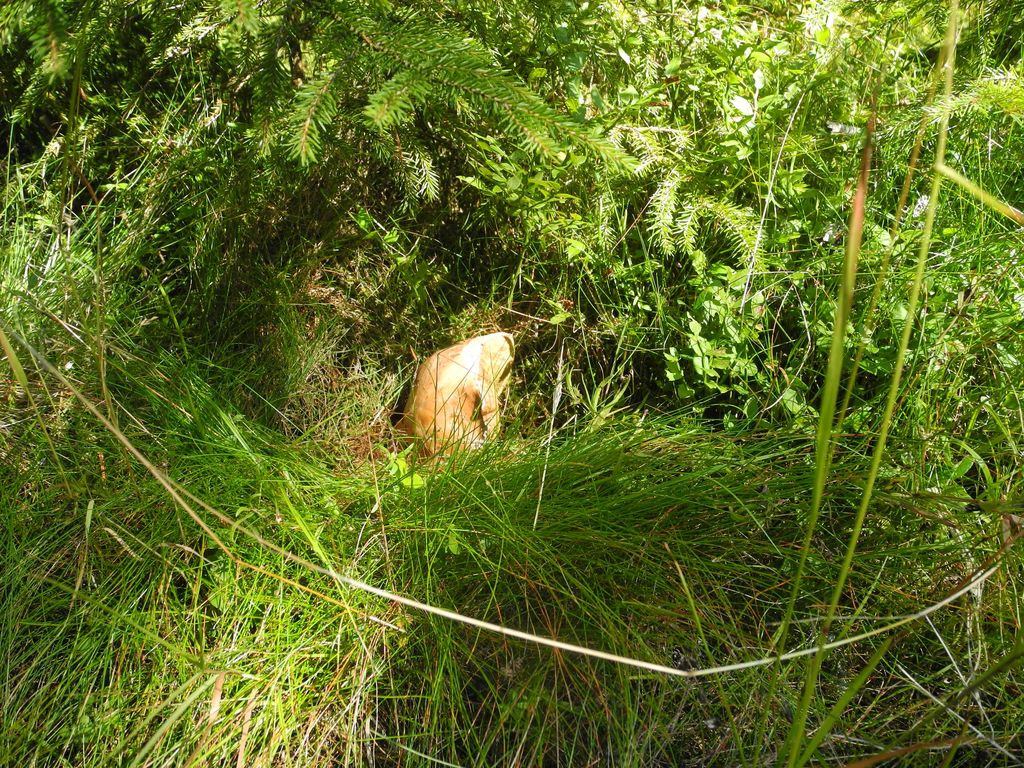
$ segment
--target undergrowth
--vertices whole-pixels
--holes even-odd
[[[152,370],[125,381],[149,401],[123,431],[171,481],[236,521],[230,527],[197,504],[195,520],[102,429],[55,425],[50,437],[80,457],[70,490],[39,475],[53,460],[25,420],[4,448],[7,562],[4,574],[4,760],[21,764],[426,764],[440,760],[459,765],[528,764],[704,765],[774,761],[796,707],[802,663],[771,660],[800,552],[814,470],[813,443],[797,433],[778,431],[739,436],[708,432],[679,419],[622,419],[601,428],[556,435],[548,452],[540,439],[507,438],[452,464],[408,469],[373,456],[342,473],[331,472],[320,456],[256,424],[219,400],[194,368],[168,376]],[[892,747],[963,735],[978,761],[1018,750],[1019,680],[1012,660],[1021,654],[1018,529],[1005,527],[1012,505],[979,505],[937,493],[911,492],[894,476],[873,502],[844,603],[828,639],[852,641],[830,652],[808,723],[814,729],[882,641],[896,637],[878,667],[818,749],[822,759],[852,759]],[[867,461],[858,450],[843,450],[836,458],[795,614],[790,649],[812,648],[865,476]],[[697,674],[678,678],[548,648],[432,616],[356,590],[332,577],[332,571],[480,620]],[[857,640],[952,594],[997,561],[996,571],[941,610],[873,637]],[[992,454],[993,481],[1011,478],[998,468],[1011,457]],[[761,662],[750,669],[712,671],[744,662]],[[58,409],[72,394],[55,387]],[[160,422],[160,436],[141,427]]]
[[[1023,51],[1011,41],[1023,8],[1014,3],[696,4],[414,3],[400,10],[338,1],[153,4],[21,0],[0,11],[0,102],[6,119],[0,235],[0,507],[2,511],[0,764],[49,766],[636,765],[880,764],[1017,765],[1023,763],[1022,620],[1024,293],[1020,200]],[[442,345],[494,329],[512,332],[518,349],[502,436],[476,452],[417,463],[391,427],[419,360]]]

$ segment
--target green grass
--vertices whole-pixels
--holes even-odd
[[[0,654],[4,661],[2,758],[4,763],[53,765],[238,764],[677,765],[748,764],[777,759],[796,707],[805,660],[770,663],[800,557],[815,472],[811,438],[779,431],[738,437],[703,431],[682,420],[619,418],[601,428],[556,434],[549,450],[537,439],[508,438],[446,466],[419,467],[420,485],[375,458],[388,444],[336,475],[315,447],[286,441],[223,404],[195,367],[169,376],[153,369],[120,379],[114,391],[147,403],[123,427],[130,440],[177,485],[239,523],[229,527],[201,504],[190,504],[222,549],[106,431],[87,420],[53,432],[63,456],[75,450],[71,493],[41,476],[53,464],[28,415],[4,447],[5,556]],[[844,760],[966,735],[958,758],[1003,765],[1000,749],[1020,750],[1019,612],[1020,548],[1004,547],[1001,520],[1011,505],[981,507],[936,494],[909,492],[895,476],[874,499],[829,640],[839,641],[888,626],[957,591],[978,569],[999,565],[977,590],[921,619],[827,652],[808,716],[808,736],[851,684],[850,703],[818,747],[819,760]],[[841,561],[869,462],[859,451],[840,450],[836,456],[804,570],[788,648],[811,649]],[[679,678],[546,647],[422,612],[353,588],[332,572],[459,614],[540,636],[686,671],[763,661],[751,668]],[[865,680],[856,676],[889,635],[894,641]],[[55,389],[55,408],[73,412],[68,391]],[[150,422],[164,425],[159,436],[142,428]]]
[[[614,23],[602,90],[609,107],[590,116],[634,137],[645,175],[519,151],[507,136],[467,135],[437,96],[393,135],[363,135],[362,110],[388,65],[353,90],[335,122],[324,115],[321,165],[301,166],[256,138],[301,104],[285,82],[251,94],[238,83],[285,74],[274,62],[250,61],[231,23],[199,36],[175,13],[130,18],[135,42],[161,29],[183,47],[137,91],[141,55],[99,33],[116,2],[88,5],[73,79],[51,78],[11,45],[0,54],[22,67],[0,87],[23,100],[7,146],[0,232],[0,331],[7,363],[0,378],[0,764],[52,766],[638,766],[820,764],[1020,765],[1024,761],[1022,668],[1024,287],[1014,197],[1020,185],[1020,60],[989,61],[982,13],[969,8],[957,72],[936,68],[945,96],[923,100],[929,30],[905,3],[853,12],[809,36],[814,13],[762,12],[721,4],[677,67],[702,88],[670,82],[661,40],[624,50]],[[419,355],[485,329],[513,331],[519,349],[504,436],[478,452],[410,467],[389,424]],[[825,134],[822,122],[861,123],[867,109],[863,62],[893,56],[900,65],[880,74],[878,149],[848,202],[859,137]],[[927,215],[888,210],[910,158],[924,178],[905,177]],[[305,39],[307,73],[338,60],[332,36]],[[440,187],[420,198],[399,177],[421,161]],[[760,80],[757,113],[737,121],[739,81]],[[549,63],[555,103],[578,75]],[[303,36],[318,25],[296,15],[280,31]],[[845,263],[829,233],[848,217]],[[673,105],[660,113],[635,105],[632,93]],[[367,37],[352,77],[380,51]],[[31,41],[64,45],[59,28]]]

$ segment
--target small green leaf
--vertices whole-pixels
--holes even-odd
[[[788,412],[795,415],[799,415],[804,410],[805,404],[802,397],[796,391],[791,388],[787,388],[782,394],[781,399],[781,403]]]
[[[461,550],[461,545],[454,531],[450,530],[447,536],[447,550],[453,555],[459,554]]]
[[[570,239],[566,248],[566,253],[570,258],[574,258],[587,249],[586,244],[579,240],[575,239]]]
[[[970,456],[965,456],[956,466],[950,476],[950,481],[958,479],[968,472],[970,468],[974,465],[974,459]]]
[[[362,207],[353,217],[355,222],[362,231],[367,234],[371,234],[375,232],[375,230],[372,218],[366,209]]]
[[[416,471],[411,471],[403,477],[401,481],[403,486],[412,489],[417,489],[423,487],[425,484],[425,480]]]
[[[738,95],[730,99],[730,103],[737,111],[746,116],[752,116],[754,113],[754,109],[749,100],[742,96]]]
[[[680,379],[676,385],[676,395],[682,400],[686,400],[692,398],[696,391],[687,383],[684,380]]]

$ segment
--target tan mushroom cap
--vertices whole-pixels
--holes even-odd
[[[514,339],[509,333],[492,333],[475,337],[434,353],[420,366],[399,428],[420,441],[420,454],[426,456],[477,447],[497,432],[500,421],[500,399],[508,385],[514,356]]]

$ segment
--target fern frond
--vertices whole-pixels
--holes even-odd
[[[392,145],[392,156],[397,164],[404,189],[409,198],[419,198],[434,202],[439,198],[440,190],[440,179],[434,165],[433,159],[421,144],[411,138],[401,137],[401,152],[394,151],[396,145]]]
[[[38,67],[51,81],[65,74],[65,60],[63,46],[67,34],[65,12],[55,0],[42,0],[34,3],[23,4],[22,8],[26,12],[21,21],[27,28],[27,35],[31,44],[34,58]]]
[[[406,153],[407,167],[412,171],[411,178],[414,182],[413,187],[416,194],[429,201],[435,201],[439,199],[440,191],[440,180],[431,156],[418,145]]]
[[[665,155],[661,150],[660,146],[649,133],[635,129],[632,133],[633,146],[640,158],[640,162],[634,173],[638,176],[643,176],[665,161]]]
[[[605,251],[610,250],[615,242],[621,235],[623,227],[619,227],[619,215],[622,209],[618,203],[615,194],[608,186],[604,185],[597,197],[595,203],[595,210],[597,221],[596,231],[599,245]]]
[[[261,152],[266,153],[275,145],[275,132],[282,109],[281,105],[287,104],[293,90],[289,69],[281,53],[281,32],[278,28],[280,23],[264,22],[255,36],[255,44],[252,48],[252,62],[249,79],[256,108],[256,117],[253,133],[257,138]]]
[[[648,228],[656,244],[663,254],[670,255],[677,249],[674,237],[674,223],[677,207],[677,191],[684,178],[679,170],[674,167],[658,185],[650,200],[648,219]]]
[[[222,0],[221,6],[222,12],[226,18],[231,19],[231,23],[237,27],[248,32],[254,32],[260,27],[260,17],[254,0]]]
[[[337,99],[333,90],[335,81],[332,74],[309,82],[297,92],[290,122],[293,130],[289,143],[291,155],[305,165],[315,161],[321,147],[321,132],[327,126],[337,113]]]
[[[675,217],[673,235],[675,244],[681,254],[688,257],[697,274],[703,274],[706,268],[706,257],[697,245],[697,237],[699,230],[699,211],[693,200],[688,197],[679,202],[678,210]]]
[[[663,126],[648,126],[630,125],[616,127],[610,134],[610,140],[625,151],[630,152],[638,157],[639,162],[633,169],[634,175],[640,177],[650,176],[658,169],[668,165],[677,165],[681,163],[686,152],[690,147],[690,137],[685,131]]]
[[[753,264],[756,271],[762,269],[763,265],[757,239],[757,229],[759,225],[759,217],[753,210],[720,200],[707,198],[702,198],[699,203],[702,209],[708,216],[712,223],[727,240],[733,243],[737,254],[743,261]]]
[[[962,91],[950,106],[954,114],[963,111],[976,111],[987,117],[1000,113],[1018,119],[1024,116],[1024,78],[1014,70],[989,71]]]
[[[689,132],[682,130],[670,128],[659,129],[660,135],[665,137],[667,151],[672,154],[681,159],[692,149],[692,137]]]
[[[762,268],[757,239],[758,216],[751,210],[725,201],[710,198],[681,196],[679,191],[685,179],[678,168],[673,168],[658,185],[650,199],[647,210],[647,227],[658,249],[665,255],[679,254],[689,259],[694,270],[700,275],[707,268],[707,256],[700,248],[701,234],[713,228],[719,232],[743,260],[754,264],[756,269]]]
[[[431,95],[431,84],[414,71],[406,70],[396,75],[370,97],[364,113],[374,126],[381,130],[387,130],[407,120],[411,112]]]
[[[571,144],[585,148],[590,154],[615,167],[627,168],[632,161],[611,142],[555,111],[534,93],[497,67],[490,52],[480,44],[432,22],[427,22],[414,13],[409,13],[393,26],[365,20],[363,34],[375,49],[408,72],[414,73],[421,79],[469,101],[473,106],[481,109],[502,128],[532,150],[554,158]]]

